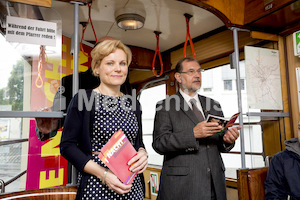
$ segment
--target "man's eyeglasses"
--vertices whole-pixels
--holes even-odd
[[[204,69],[200,69],[202,68],[199,69],[195,71],[196,70],[191,70],[184,72],[179,72],[182,73],[186,73],[187,75],[192,76],[196,74],[196,73],[201,74],[201,72],[204,72]]]

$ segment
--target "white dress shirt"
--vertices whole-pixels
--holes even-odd
[[[191,109],[192,109],[192,104],[191,106],[190,100],[194,98],[196,101],[196,105],[198,109],[199,109],[203,116],[205,116],[203,111],[201,103],[198,96],[198,93],[197,93],[192,97],[185,93],[180,89],[179,90],[180,94],[182,95],[184,99]]]

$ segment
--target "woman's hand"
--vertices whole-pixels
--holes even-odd
[[[109,170],[108,169],[105,179],[105,184],[112,190],[119,194],[124,194],[130,192],[132,185],[133,184],[127,185],[126,185],[120,181],[114,173]]]
[[[148,155],[145,149],[144,148],[140,148],[138,151],[137,155],[132,158],[128,163],[129,166],[132,166],[128,169],[133,172],[138,172],[140,174],[144,172],[142,171],[145,171],[148,165]]]
[[[120,181],[116,175],[111,171],[102,167],[93,161],[91,160],[89,160],[85,166],[83,170],[84,170],[84,172],[91,174],[98,177],[100,180],[112,190],[119,194],[123,194],[127,193],[131,190],[132,184],[128,185],[126,185]],[[105,170],[107,170],[106,176],[105,174]]]

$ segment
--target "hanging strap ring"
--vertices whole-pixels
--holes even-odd
[[[152,64],[152,70],[154,74],[156,77],[160,77],[162,75],[163,71],[163,64],[161,54],[159,48],[159,34],[160,34],[162,33],[158,31],[154,31],[155,35],[156,33],[157,45],[156,50],[154,56]],[[155,62],[157,54],[158,54],[159,59],[160,63],[160,73],[158,76],[155,70]]]
[[[184,14],[186,21],[186,25],[187,29],[186,38],[184,45],[184,51],[183,55],[184,59],[186,56],[186,52],[187,44],[188,40],[189,40],[193,56],[193,58],[197,57],[195,55],[195,51],[192,39],[190,35],[189,28],[189,21],[192,16],[192,15],[186,13]]]
[[[85,52],[83,48],[83,44],[82,44],[85,32],[86,29],[89,23],[90,23],[94,34],[95,40],[95,44],[97,44],[98,40],[96,34],[93,24],[91,17],[91,5],[93,4],[89,3],[88,6],[88,21],[86,22],[80,22],[80,23],[83,27],[82,31],[82,35],[80,44],[80,48],[83,54],[87,57],[92,57],[87,53]]]

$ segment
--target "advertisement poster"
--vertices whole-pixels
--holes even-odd
[[[67,183],[67,162],[60,154],[59,146],[62,132],[62,127],[55,136],[44,141],[39,140],[36,134],[36,126],[35,121],[33,118],[30,123],[28,158],[27,175],[26,190],[39,189],[58,186],[65,186]],[[31,111],[38,111],[45,107],[51,107],[56,93],[60,85],[60,81],[62,77],[69,75],[73,73],[73,57],[70,53],[71,45],[71,39],[64,36],[62,38],[62,59],[51,58],[50,55],[44,56],[44,63],[42,67],[39,65],[40,61],[40,57],[33,58],[32,69],[31,102]],[[91,60],[80,51],[79,56],[79,72],[85,71],[89,68]],[[84,45],[85,51],[90,52],[93,48],[86,45]]]

